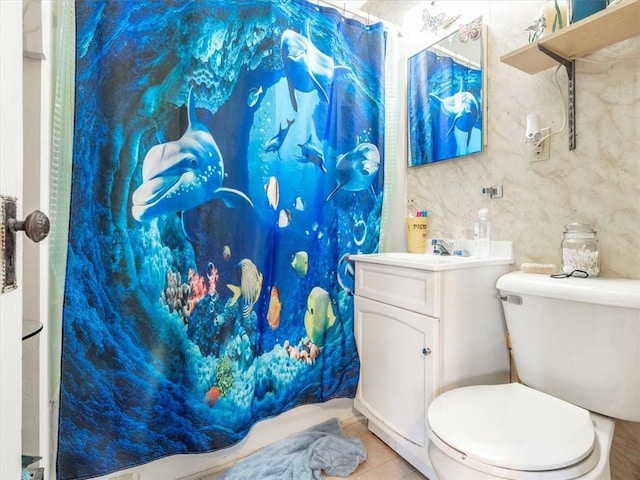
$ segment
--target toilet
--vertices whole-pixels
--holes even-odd
[[[597,278],[552,278],[546,275],[512,272],[499,278],[496,287],[500,293],[519,383],[469,386],[449,390],[438,396],[428,407],[429,456],[438,480],[481,480],[498,478],[532,480],[610,480],[609,456],[616,418],[640,423],[640,280]]]

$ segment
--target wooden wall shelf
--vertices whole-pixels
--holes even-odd
[[[540,39],[539,43],[549,50],[566,59],[579,58],[601,49],[636,36],[640,36],[640,0],[624,0],[620,3],[612,6]],[[529,74],[535,74],[556,66],[556,61],[538,49],[538,45],[534,42],[502,56],[501,61]]]

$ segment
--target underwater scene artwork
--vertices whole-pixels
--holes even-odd
[[[255,423],[301,405],[354,396],[360,367],[353,334],[354,269],[348,255],[378,251],[383,190],[385,37],[381,24],[369,26],[342,17],[337,11],[300,0],[212,1],[99,0],[76,3],[76,87],[71,209],[63,323],[63,341],[57,467],[59,479],[77,479],[103,475],[170,455],[208,452],[229,447],[243,439]]]

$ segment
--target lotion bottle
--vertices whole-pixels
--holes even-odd
[[[490,231],[491,227],[489,217],[489,212],[487,208],[483,208],[478,211],[478,218],[474,223],[474,255],[480,258],[487,258],[490,254]]]

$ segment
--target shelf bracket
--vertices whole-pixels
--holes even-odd
[[[574,150],[576,146],[575,119],[575,61],[567,59],[550,50],[543,45],[537,42],[537,47],[540,51],[553,59],[566,68],[568,79],[568,119],[567,119],[569,134],[569,150]]]

